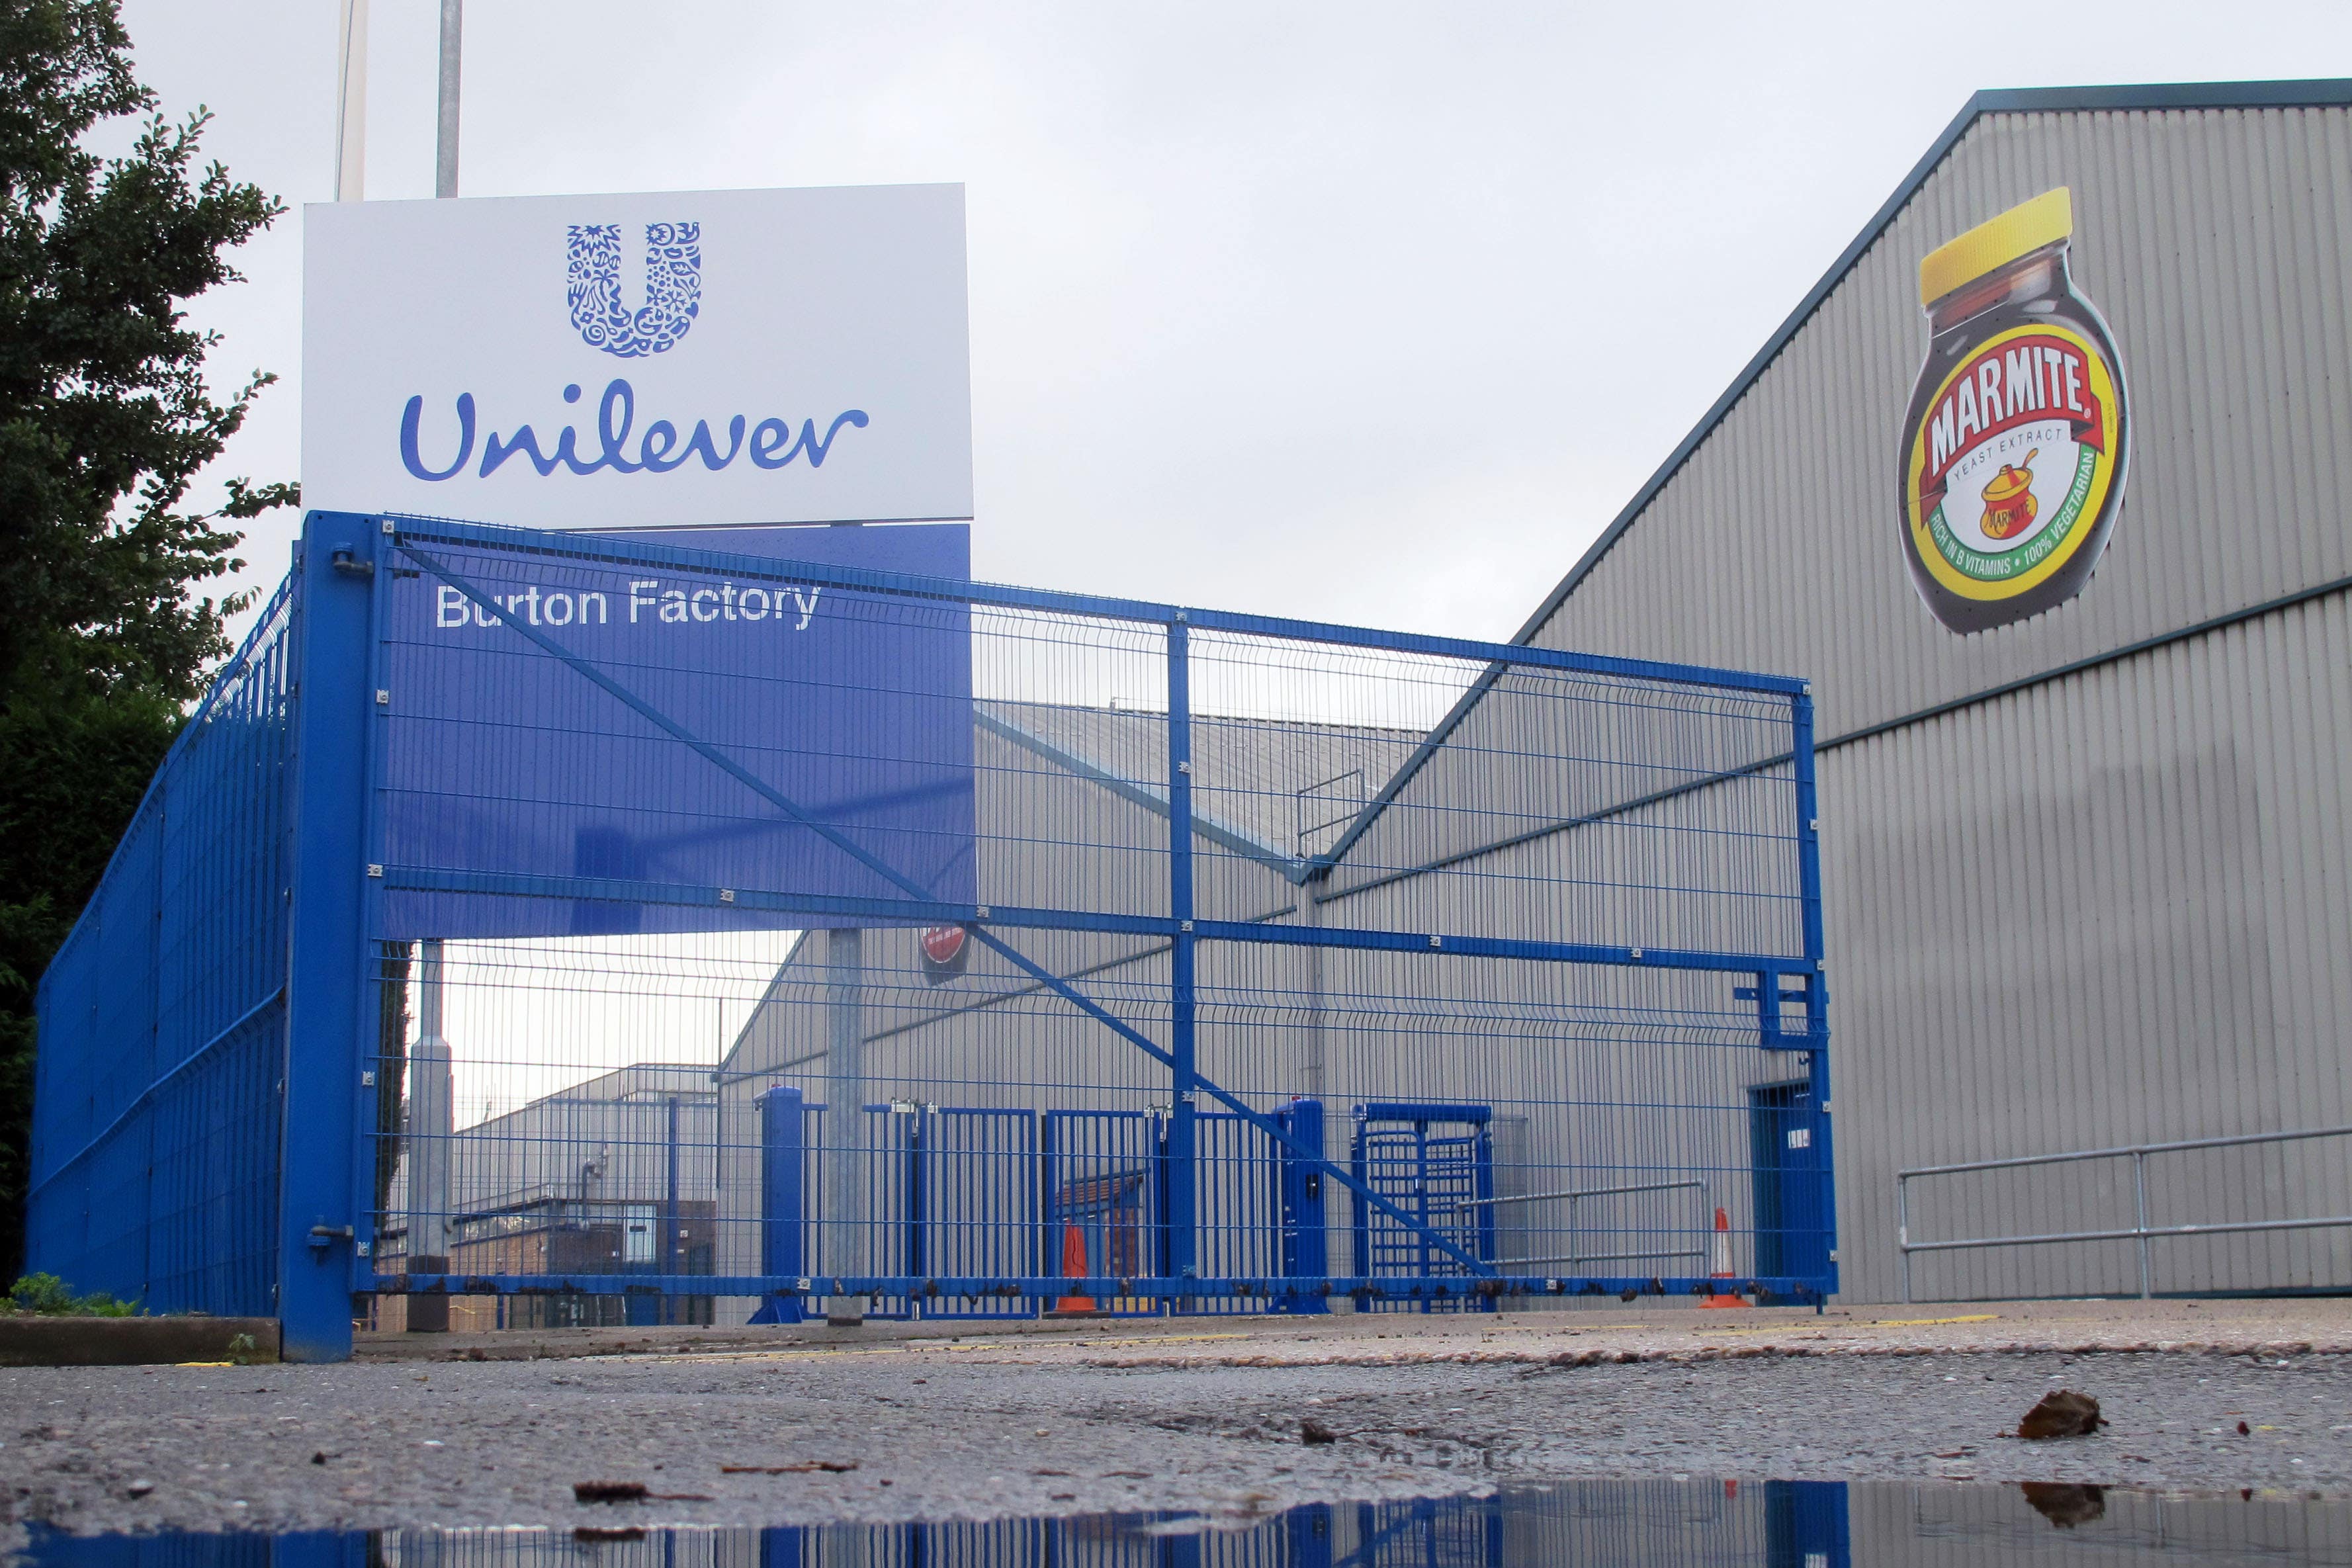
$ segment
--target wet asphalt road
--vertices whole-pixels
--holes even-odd
[[[2204,1489],[2254,1488],[2352,1495],[2352,1357],[2339,1355],[1952,1353],[1587,1365],[1369,1365],[1147,1367],[1024,1364],[901,1355],[682,1357],[466,1363],[0,1371],[0,1504],[15,1521],[40,1520],[71,1531],[364,1528],[429,1525],[751,1524],[1188,1508],[1246,1516],[1303,1501],[1440,1494],[1560,1476],[2053,1479]],[[2063,1384],[2099,1397],[2113,1425],[2094,1438],[2029,1444],[2007,1434],[2042,1392]],[[574,1481],[635,1480],[674,1498],[613,1508],[574,1502]],[[1328,1444],[1300,1440],[1308,1418],[1335,1434]]]

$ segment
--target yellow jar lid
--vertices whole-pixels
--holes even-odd
[[[1982,223],[1926,255],[1919,264],[1920,297],[1923,307],[2008,263],[2072,235],[2071,190],[2059,186]]]

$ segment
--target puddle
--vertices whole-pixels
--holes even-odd
[[[34,1525],[19,1568],[1517,1568],[1521,1564],[1706,1565],[1710,1568],[1849,1568],[1849,1564],[2144,1563],[2352,1564],[2352,1500],[2278,1492],[2184,1494],[2057,1484],[1748,1482],[1694,1480],[1570,1480],[1417,1500],[1310,1505],[1259,1515],[1148,1512],[940,1522],[745,1528],[632,1525],[626,1511],[601,1511],[588,1528],[406,1530],[353,1532],[71,1536]]]

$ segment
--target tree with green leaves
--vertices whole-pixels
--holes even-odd
[[[32,990],[95,886],[191,701],[227,650],[224,620],[246,606],[240,595],[200,595],[201,585],[236,571],[242,522],[298,498],[293,485],[227,481],[225,502],[209,511],[191,504],[191,491],[273,376],[257,374],[223,397],[205,374],[216,337],[186,322],[186,301],[239,278],[227,257],[284,211],[282,203],[197,157],[206,112],[171,121],[135,76],[117,0],[0,0],[0,1279],[13,1278],[21,1247],[35,1037]],[[92,131],[129,119],[137,130],[129,152],[109,159],[89,149]]]

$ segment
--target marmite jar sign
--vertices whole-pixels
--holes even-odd
[[[2068,265],[2072,199],[2063,188],[2022,205],[1930,254],[1921,266],[1921,293],[1931,328],[1931,344],[1908,415],[1902,464],[1903,539],[1913,582],[1930,611],[1954,631],[1973,632],[2022,619],[2066,601],[2088,582],[2120,506],[2126,458],[2126,399],[2119,361],[2105,322],[2073,286]]]

